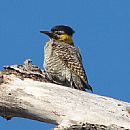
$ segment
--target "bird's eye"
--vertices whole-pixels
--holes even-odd
[[[56,32],[56,34],[61,35],[61,33],[60,32]]]
[[[55,33],[59,35],[65,34],[64,33],[64,31],[56,31]]]

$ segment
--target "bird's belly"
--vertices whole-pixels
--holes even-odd
[[[67,82],[65,81],[70,81],[71,77],[71,73],[69,68],[67,67],[66,66],[64,62],[64,61],[61,60],[55,53],[54,51],[53,53],[52,46],[49,42],[45,47],[44,52],[44,68],[47,73],[52,80],[56,80],[55,81],[64,83],[64,81]]]
[[[68,69],[62,61],[57,57],[48,57],[50,58],[46,59],[46,62],[44,64],[45,71],[50,74],[54,77],[57,77],[59,80],[64,81],[66,79],[70,79],[71,77],[70,71]]]

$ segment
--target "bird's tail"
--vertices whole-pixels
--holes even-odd
[[[84,82],[83,83],[82,81],[84,88],[90,90],[93,94],[93,89],[92,88],[88,83]]]
[[[91,91],[93,94],[93,90],[91,86],[85,82],[84,83],[81,79],[79,83],[77,79],[75,83],[75,81],[72,81],[71,86],[70,84],[71,87],[79,90],[86,91],[85,89],[87,89]]]
[[[92,87],[88,84],[88,88],[93,94],[93,90]]]

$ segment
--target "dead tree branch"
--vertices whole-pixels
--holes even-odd
[[[44,74],[37,66],[33,65],[30,60],[26,60],[24,65],[20,65],[6,66],[4,70],[0,72],[0,116],[1,116],[7,119],[11,119],[13,117],[20,117],[27,118],[40,121],[55,124],[60,126],[54,129],[63,130],[68,130],[75,129],[79,130],[86,129],[95,130],[102,129],[106,130],[110,129],[112,130],[121,129],[121,130],[130,128],[130,105],[129,103],[102,96],[97,95],[81,91],[58,85],[49,82],[46,78]]]

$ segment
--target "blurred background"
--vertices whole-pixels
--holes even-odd
[[[24,60],[28,58],[32,59],[33,63],[43,69],[43,47],[48,39],[48,37],[40,34],[39,30],[50,30],[52,26],[62,24],[71,26],[75,30],[74,39],[75,46],[79,47],[83,58],[83,63],[88,76],[89,81],[94,90],[94,93],[110,97],[128,102],[130,102],[130,0],[114,0],[116,1],[111,0],[107,1],[103,0],[76,0],[67,0],[63,1],[59,0],[51,1],[53,0],[33,0],[29,1],[25,0],[1,0],[0,3],[0,70],[2,70],[4,65],[19,64],[23,64]],[[26,119],[16,118],[11,119],[13,120],[7,121],[0,117],[0,130],[42,130],[48,130],[54,127],[54,125],[39,122]]]

